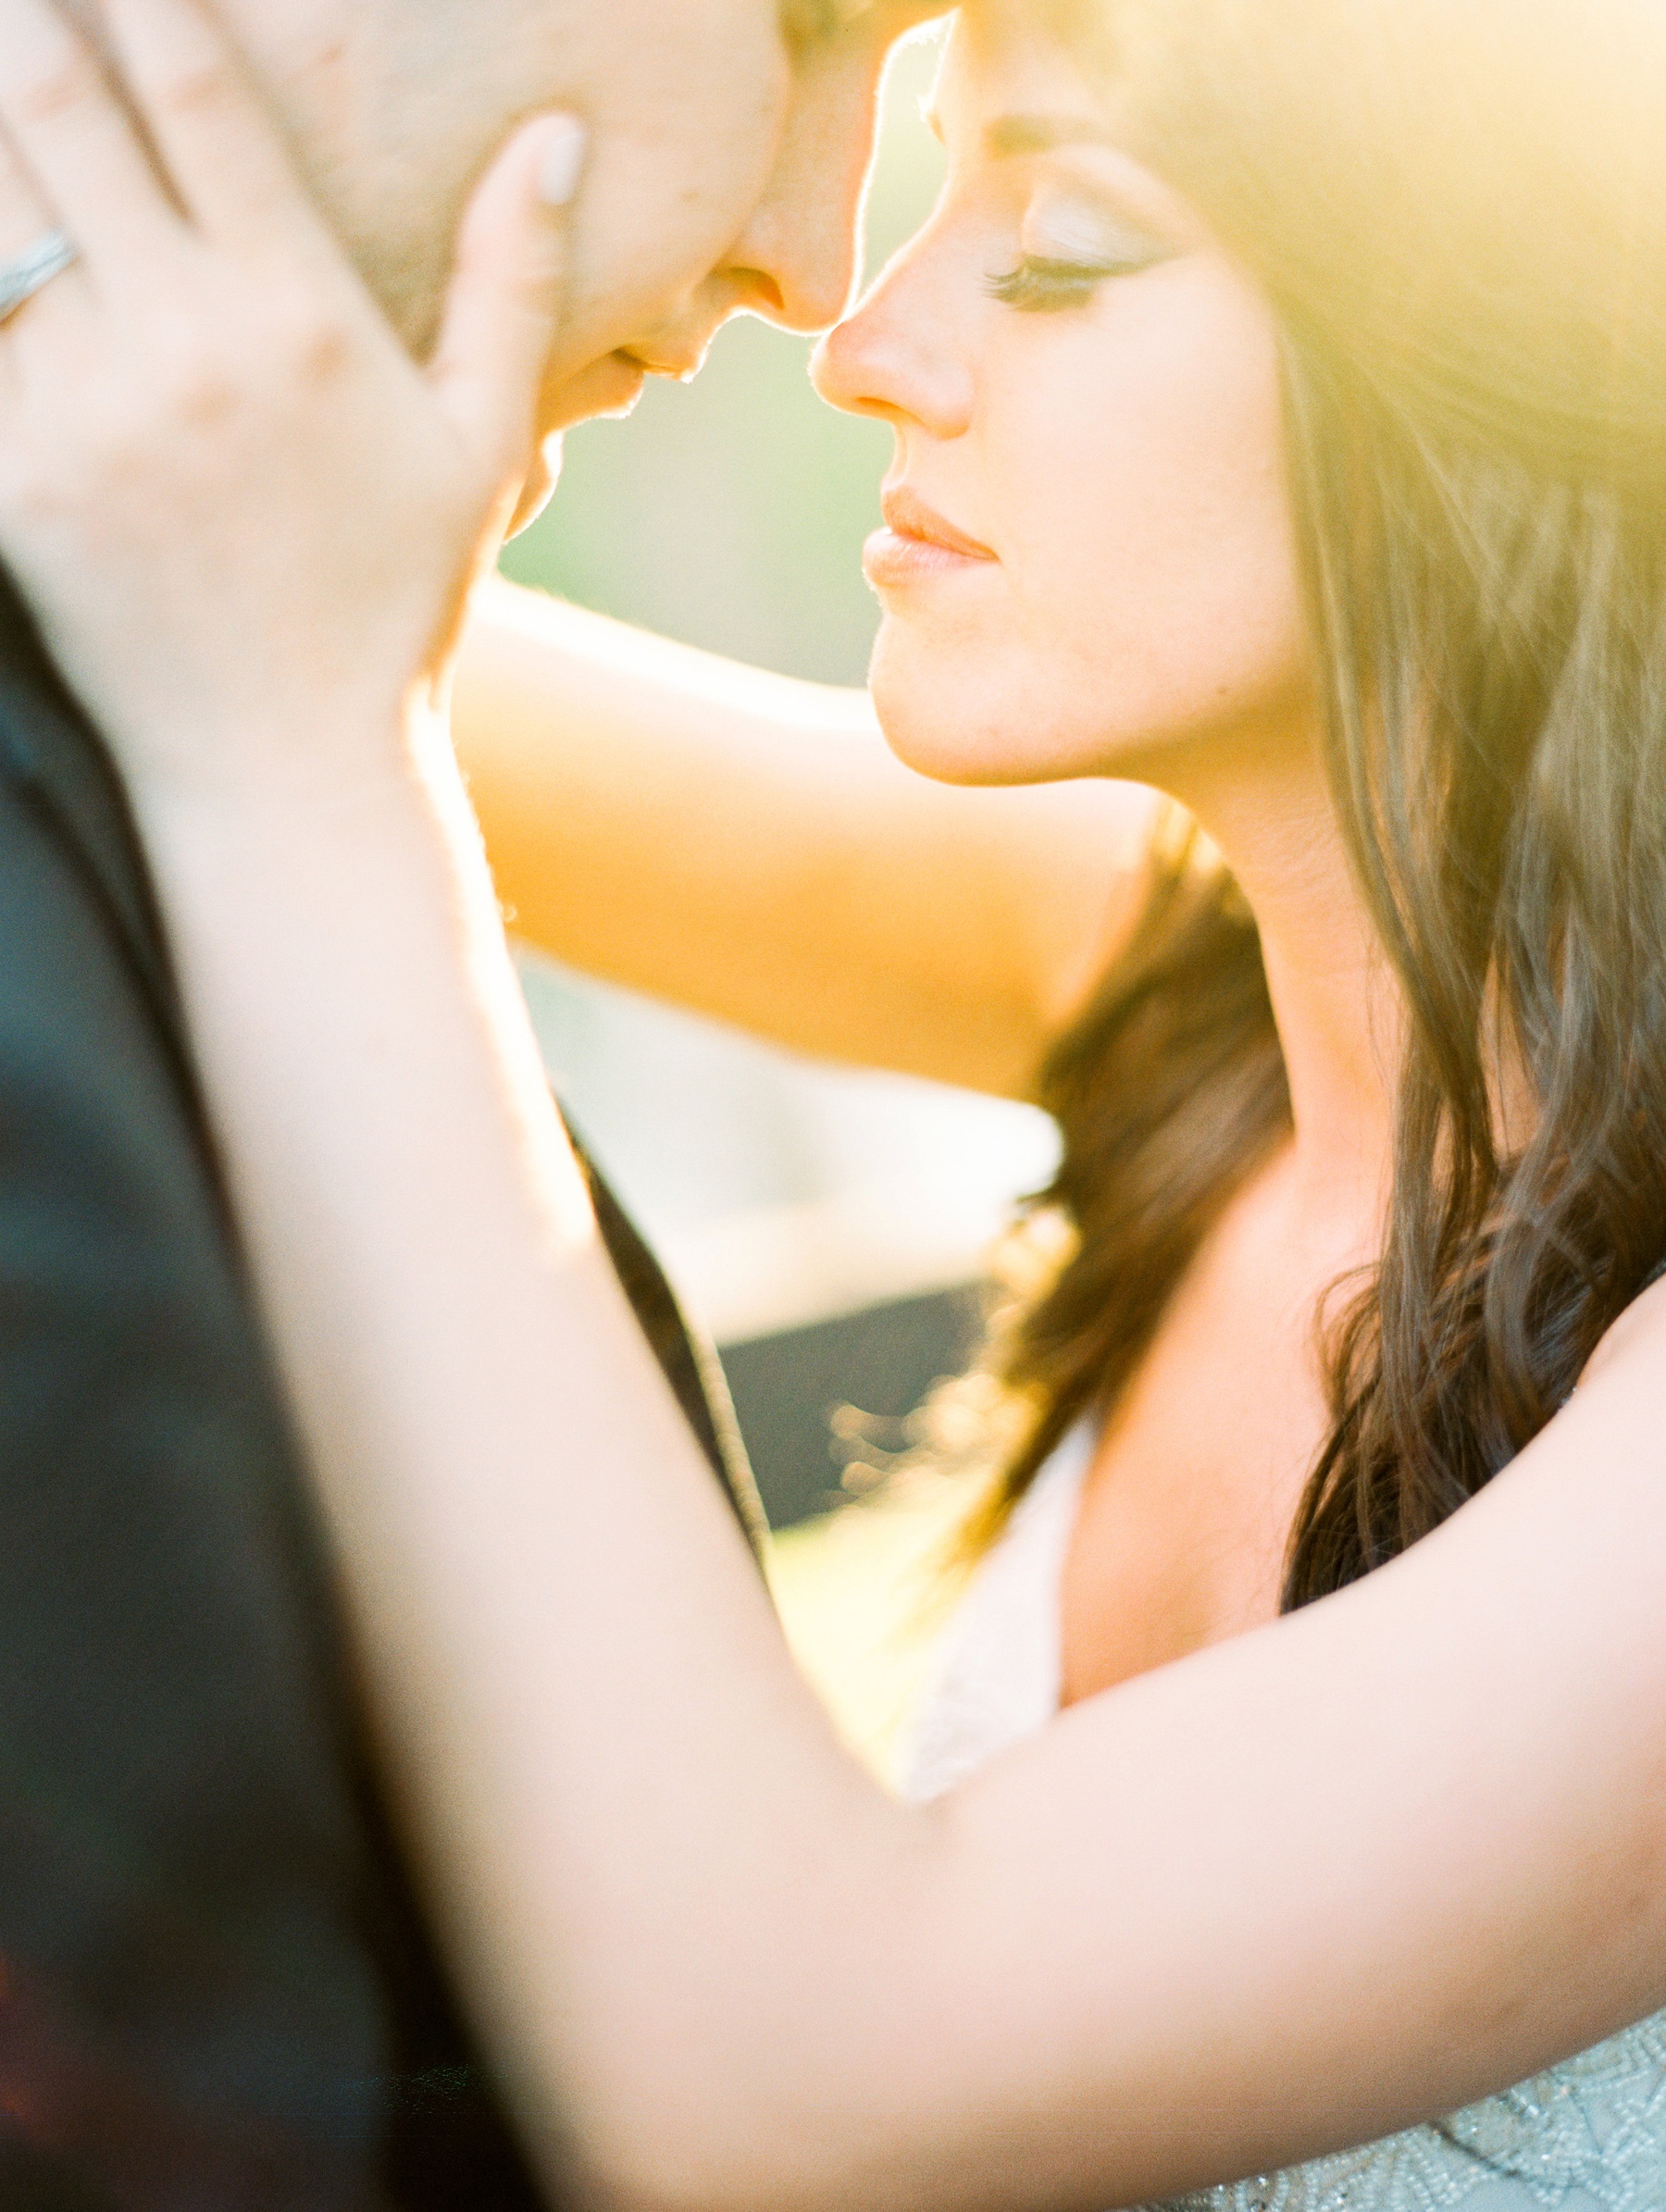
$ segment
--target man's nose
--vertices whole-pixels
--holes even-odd
[[[783,224],[777,239],[750,239],[752,248],[744,263],[729,265],[722,274],[738,310],[752,312],[789,330],[807,334],[822,332],[839,318],[853,292],[856,270],[855,229],[859,201],[851,205],[848,229],[814,215]]]
[[[878,93],[886,56],[883,43],[872,37],[844,43],[807,68],[801,81],[774,174],[763,200],[727,257],[723,272],[739,304],[790,329],[807,333],[825,329],[843,314],[855,287],[863,193],[873,154]]]

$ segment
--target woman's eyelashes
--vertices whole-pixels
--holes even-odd
[[[1014,267],[988,279],[989,295],[1008,305],[1027,311],[1057,311],[1086,304],[1099,286],[1110,279],[1136,274],[1169,257],[1172,250],[1154,238],[1113,217],[1093,205],[1073,199],[1033,210],[1021,233],[1022,255]]]
[[[990,296],[1009,306],[1025,311],[1055,311],[1086,304],[1100,285],[1113,275],[1129,273],[1126,265],[1075,262],[1026,255],[1013,269],[990,276],[986,284]]]

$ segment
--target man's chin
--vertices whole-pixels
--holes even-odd
[[[642,365],[620,352],[598,359],[571,378],[546,387],[541,410],[544,435],[549,437],[588,420],[628,415],[640,398],[647,374]]]
[[[544,512],[558,487],[563,458],[562,435],[556,432],[543,441],[528,470],[514,516],[504,534],[505,540],[513,539],[529,528]]]
[[[523,533],[541,516],[558,488],[563,458],[563,439],[567,429],[589,420],[628,416],[640,397],[647,372],[628,355],[614,353],[566,381],[546,388],[541,405],[542,441],[526,480],[513,522],[505,534],[509,539]]]

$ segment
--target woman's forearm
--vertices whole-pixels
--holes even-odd
[[[1502,1482],[1404,1560],[1324,1607],[1094,1700],[935,1811],[896,1807],[845,1756],[791,1667],[744,1547],[603,1260],[516,996],[481,858],[440,744],[420,774],[379,770],[329,794],[280,770],[218,797],[138,794],[241,1215],[342,1566],[389,1749],[471,1998],[555,2186],[588,2185],[629,2212],[929,2212],[1140,2201],[1385,2131],[1520,2078],[1666,1998],[1666,1833],[1658,1785],[1665,1538],[1656,1500],[1661,1334],[1623,1348]]]
[[[739,666],[500,582],[479,593],[457,688],[454,729],[504,903],[516,934],[584,970],[707,1012],[801,1050],[1027,1097],[1047,1047],[1096,982],[1133,917],[1153,802],[1130,786],[1078,784],[1049,790],[960,790],[931,783],[896,762],[864,696]]]
[[[810,1864],[802,1839],[824,1834],[842,1879],[893,1895],[912,1825],[849,1760],[791,1666],[754,1568],[607,1264],[528,1029],[461,792],[436,747],[425,770],[329,800],[281,777],[229,802],[137,793],[140,820],[167,892],[177,960],[244,1233],[337,1547],[389,1748],[477,2004],[522,2093],[521,2110],[552,2167],[601,2167],[612,2192],[654,2202],[658,2159],[723,2119],[737,2042],[722,2014],[731,1988],[755,2015],[758,1943],[814,1970],[819,1948],[805,1916],[833,1872]],[[716,1634],[698,1671],[677,1655]],[[754,2047],[752,2089],[770,2094]]]

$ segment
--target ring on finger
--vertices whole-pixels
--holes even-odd
[[[31,299],[75,265],[81,255],[73,240],[63,230],[54,230],[43,235],[33,245],[12,260],[0,265],[0,329],[4,327]]]

